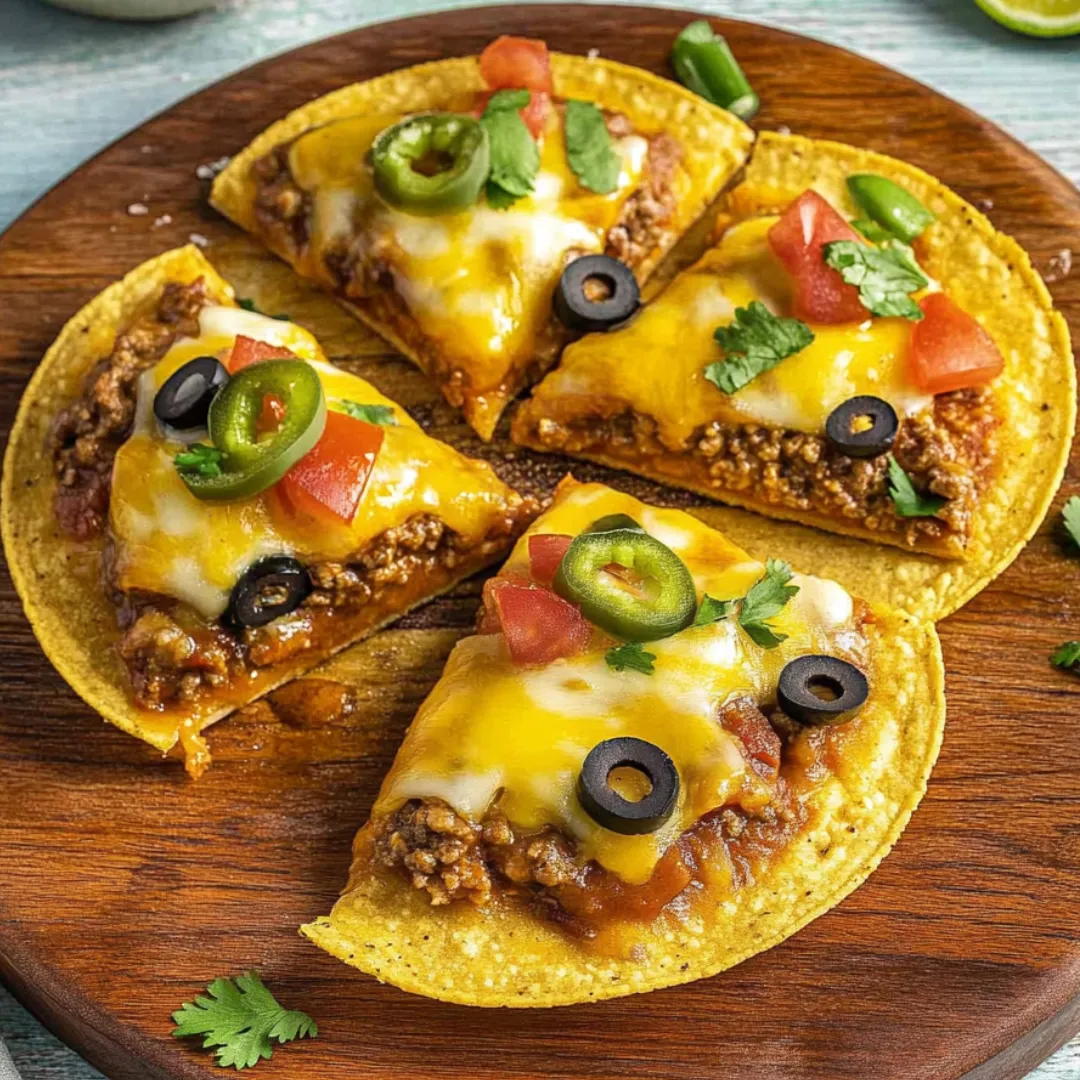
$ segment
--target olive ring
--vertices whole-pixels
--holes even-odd
[[[812,726],[838,724],[848,721],[867,699],[869,692],[869,684],[866,676],[856,665],[832,656],[811,654],[799,657],[789,662],[781,671],[777,691],[778,702],[783,712],[795,721]],[[821,696],[822,691],[831,696]]]
[[[590,817],[604,828],[618,833],[631,835],[655,832],[670,818],[676,806],[680,786],[679,775],[674,763],[667,753],[656,745],[634,737],[621,737],[603,741],[595,746],[586,757],[579,775],[577,787],[578,800]],[[612,771],[621,767],[630,767],[644,774],[651,784],[650,792],[637,802],[628,800],[611,788],[609,778]]]
[[[890,450],[898,434],[899,422],[897,412],[886,400],[870,395],[862,395],[847,400],[834,409],[826,421],[826,434],[829,440],[838,451],[852,458],[865,458],[878,456]],[[869,423],[863,430],[855,430],[855,423],[861,420]]]
[[[277,555],[264,558],[250,565],[234,586],[226,613],[226,621],[235,627],[246,628],[260,627],[283,615],[291,613],[305,600],[312,590],[310,577],[304,565],[291,556]]]
[[[219,390],[228,382],[230,377],[226,368],[214,356],[200,356],[182,365],[167,378],[158,391],[153,402],[153,412],[161,423],[177,431],[186,431],[206,427],[210,405]]]
[[[565,267],[556,287],[554,298],[555,315],[569,329],[581,332],[607,331],[629,319],[638,309],[640,302],[640,290],[634,274],[624,262],[606,255],[587,255],[576,258]],[[585,288],[590,281],[598,281],[606,287],[608,295],[599,299],[591,299]]]

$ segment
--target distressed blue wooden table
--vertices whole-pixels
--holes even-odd
[[[35,0],[0,0],[0,230],[64,174],[116,137],[169,104],[229,72],[269,55],[368,22],[470,3],[433,3],[427,0],[235,0],[219,10],[174,23],[121,24],[92,20],[42,6]],[[923,81],[999,123],[1076,182],[1080,184],[1080,40],[1041,42],[1016,37],[987,20],[969,0],[685,0],[680,6],[774,24],[852,48]],[[100,1077],[37,1024],[0,987],[0,1034],[24,1080],[93,1080]],[[1029,1080],[1077,1080],[1080,1076],[1079,1039],[1055,1055]],[[0,1080],[6,1080],[4,1059],[0,1056]]]

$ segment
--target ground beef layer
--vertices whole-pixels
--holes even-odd
[[[698,820],[662,857],[648,883],[629,886],[616,875],[581,857],[574,841],[552,827],[521,833],[495,808],[478,824],[466,819],[440,799],[412,799],[392,813],[371,822],[372,861],[403,874],[414,888],[427,893],[433,906],[465,901],[482,907],[501,902],[522,902],[581,939],[591,939],[610,922],[622,920],[652,921],[681,893],[723,873],[738,887],[752,881],[756,866],[789,841],[804,822],[804,811],[784,768],[786,743],[801,739],[799,767],[804,774],[825,768],[826,744],[837,738],[836,729],[807,732],[776,711],[767,720],[751,701],[739,698],[720,711],[717,721],[739,737],[750,769],[768,786],[768,802],[755,797],[750,810],[738,804],[718,809]]]
[[[940,495],[948,500],[935,517],[900,518],[888,493],[887,456],[856,460],[839,452],[823,437],[752,423],[713,422],[695,433],[680,452],[675,452],[658,438],[658,426],[653,418],[628,410],[611,417],[583,416],[565,420],[534,416],[528,405],[515,421],[514,440],[539,449],[599,457],[656,478],[715,493],[720,500],[729,492],[761,506],[772,506],[849,524],[912,548],[926,548],[957,556],[963,554],[980,494],[992,475],[996,458],[995,432],[1000,423],[991,389],[986,387],[938,395],[933,408],[903,421],[892,452],[919,491]]]

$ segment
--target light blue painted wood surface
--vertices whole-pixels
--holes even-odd
[[[46,189],[96,151],[155,112],[228,73],[274,53],[366,23],[474,2],[433,3],[429,0],[237,0],[219,10],[178,22],[144,25],[101,22],[48,8],[33,0],[0,0],[0,229],[5,226]],[[989,22],[968,0],[685,0],[678,5],[777,25],[849,47],[922,80],[1000,124],[1080,185],[1080,38],[1044,43],[1017,37]],[[75,1058],[0,989],[0,1032],[24,1080],[100,1080],[100,1074]],[[1029,1080],[1080,1080],[1080,1039],[1035,1072]],[[603,41],[588,41],[581,46],[603,48]]]

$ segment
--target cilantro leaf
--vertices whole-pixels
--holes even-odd
[[[932,517],[949,501],[944,497],[930,493],[924,494],[917,491],[909,477],[890,452],[888,456],[888,493],[893,502],[896,513],[902,517]]]
[[[505,209],[518,199],[532,192],[540,161],[539,150],[518,110],[529,103],[530,93],[526,90],[499,90],[492,95],[480,120],[487,131],[490,143],[491,169],[486,187],[488,203],[496,209]]]
[[[827,265],[839,271],[845,282],[858,288],[860,302],[873,314],[884,317],[902,317],[917,321],[923,319],[923,311],[909,295],[928,285],[928,281],[919,268],[909,247],[896,241],[878,249],[853,241],[835,241],[824,246],[824,258]]]
[[[793,576],[792,567],[785,561],[771,558],[766,561],[766,574],[752,586],[742,602],[739,613],[739,623],[755,643],[766,649],[773,649],[786,639],[787,635],[777,633],[767,622],[781,611],[792,597],[799,592],[799,587],[788,584]]]
[[[1052,655],[1050,659],[1053,665],[1063,669],[1077,671],[1077,665],[1080,661],[1080,641],[1069,641],[1060,646]]]
[[[262,314],[266,314],[271,318],[281,321],[291,321],[291,316],[287,314],[280,314],[270,315],[261,311],[251,298],[238,298],[237,303],[240,308],[253,313]]]
[[[1062,517],[1066,530],[1073,541],[1080,547],[1080,496],[1072,496],[1066,502],[1062,511]]]
[[[172,1017],[177,1026],[172,1033],[177,1038],[199,1035],[204,1036],[203,1048],[215,1048],[216,1063],[223,1067],[233,1066],[238,1070],[255,1066],[262,1059],[271,1059],[273,1051],[271,1040],[283,1043],[306,1037],[313,1038],[319,1033],[315,1021],[303,1012],[284,1009],[266,988],[256,973],[252,971],[233,979],[217,978],[207,986],[208,996],[200,996],[193,1002],[186,1002]]]
[[[892,233],[871,219],[857,219],[850,222],[851,226],[873,243],[882,243],[893,239]]]
[[[193,443],[184,450],[176,454],[173,460],[178,471],[182,474],[186,473],[209,478],[217,477],[222,475],[221,463],[225,457],[224,453],[215,447],[200,443]]]
[[[708,625],[730,615],[735,600],[718,600],[706,594],[704,594],[693,623],[695,627]]]
[[[572,170],[582,186],[599,194],[607,194],[616,190],[622,165],[600,110],[591,102],[568,99],[565,108],[565,141],[568,161]]]
[[[758,376],[774,367],[784,359],[799,352],[813,342],[814,336],[807,325],[797,319],[777,317],[761,302],[755,300],[746,308],[737,308],[732,324],[716,329],[714,336],[727,355],[724,360],[711,363],[704,369],[705,378],[727,394],[734,393]]]
[[[390,406],[363,404],[347,399],[341,399],[338,403],[341,407],[341,411],[354,418],[374,425],[391,426],[397,426],[394,411]]]
[[[640,643],[632,642],[618,645],[611,648],[605,653],[605,659],[608,666],[619,673],[628,669],[647,675],[653,675],[655,654],[647,652]]]

